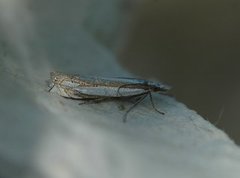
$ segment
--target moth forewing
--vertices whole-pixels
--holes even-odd
[[[72,89],[78,92],[87,95],[92,95],[102,97],[110,97],[114,98],[125,97],[129,97],[145,93],[147,91],[143,89],[133,88],[121,88],[120,91],[118,86],[114,87],[101,86],[95,87],[91,87],[79,86]]]

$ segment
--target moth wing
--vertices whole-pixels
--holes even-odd
[[[82,94],[94,96],[109,97],[128,97],[137,95],[142,94],[147,92],[143,89],[121,88],[119,90],[119,87],[108,87],[104,86],[92,87],[83,87],[79,86],[74,88],[75,91],[80,93]]]

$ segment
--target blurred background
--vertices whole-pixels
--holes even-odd
[[[151,78],[165,81],[174,87],[171,92],[180,102],[185,103],[188,107],[196,111],[206,119],[225,131],[233,139],[239,144],[240,142],[240,131],[239,127],[240,123],[240,79],[239,81],[240,72],[240,1],[232,0],[204,0],[200,1],[184,0],[180,1],[176,0],[144,0],[138,7],[134,14],[132,19],[128,24],[128,32],[126,37],[116,49],[119,61],[133,73],[146,78]],[[130,8],[131,4],[129,3],[125,8]]]
[[[240,142],[240,131],[239,127],[240,123],[240,76],[240,1],[232,0],[207,0],[199,1],[185,0],[181,1],[173,0],[154,0],[150,1],[146,0],[141,5],[135,13],[134,19],[129,25],[129,29],[127,37],[121,47],[116,50],[121,63],[134,73],[146,78],[156,78],[167,82],[173,86],[172,94],[180,101],[184,103],[190,108],[197,111],[201,115],[226,132],[239,144]]]

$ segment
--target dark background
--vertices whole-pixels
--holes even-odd
[[[190,108],[196,111],[205,118],[222,129],[233,139],[239,144],[240,142],[240,131],[239,127],[240,121],[240,79],[239,81],[240,72],[240,1],[232,0],[207,0],[199,1],[185,0],[181,1],[175,0],[169,1],[147,1],[139,6],[134,16],[134,20],[129,23],[129,28],[128,37],[117,51],[121,63],[134,73],[145,78],[153,78],[164,81],[173,86],[171,93],[180,101],[184,103]]]

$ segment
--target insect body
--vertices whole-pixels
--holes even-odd
[[[85,77],[77,75],[68,75],[58,72],[51,72],[51,88],[48,90],[50,91],[54,88],[56,88],[57,93],[62,96],[68,98],[81,100],[85,103],[91,102],[95,103],[108,100],[119,99],[130,99],[132,98],[136,100],[132,107],[128,109],[124,117],[123,121],[125,122],[128,114],[131,110],[145,98],[149,95],[153,107],[158,113],[164,114],[164,113],[156,109],[152,99],[152,92],[156,92],[164,94],[171,88],[168,85],[161,83],[154,82],[146,80],[133,78],[114,78],[92,77]]]

